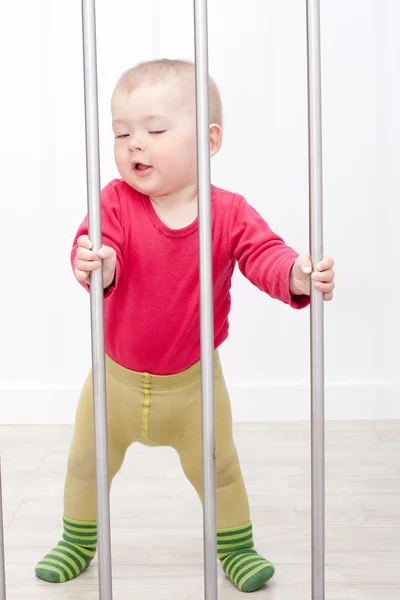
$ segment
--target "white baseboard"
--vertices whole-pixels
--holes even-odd
[[[234,421],[238,422],[271,421],[306,421],[310,419],[310,386],[306,384],[278,385],[260,386],[230,386],[230,391]],[[341,420],[385,420],[400,419],[400,380],[399,382],[359,383],[339,383],[327,384],[325,388],[325,418],[330,421]]]
[[[227,382],[231,397],[234,422],[299,421],[309,420],[310,414],[309,385],[305,384],[281,385],[238,385]],[[23,389],[14,388],[0,389],[0,424],[70,424],[74,422],[76,406],[80,391],[78,387],[65,388]],[[400,381],[396,382],[326,384],[326,420],[341,420],[400,419]]]

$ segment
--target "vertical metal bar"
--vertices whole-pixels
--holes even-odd
[[[312,284],[311,299],[310,333],[311,349],[311,444],[312,468],[312,600],[325,600],[325,421],[324,374],[324,317],[323,294],[316,291]],[[323,256],[323,217],[322,130],[321,85],[320,18],[320,0],[307,0],[307,36],[309,149],[309,182],[310,252],[314,269]]]
[[[0,600],[6,600],[6,591],[5,568],[5,558],[4,535],[4,520],[3,515],[2,492],[2,482],[1,463],[0,465]]]
[[[214,326],[212,248],[212,223],[210,165],[209,75],[208,54],[207,0],[194,0],[195,52],[197,137],[198,191],[199,238],[200,298],[201,334],[201,365],[202,411],[203,486],[204,571],[205,600],[217,600],[218,594],[217,571],[216,522],[215,412],[214,391]]]
[[[99,594],[100,600],[112,600],[112,575],[108,460],[108,441],[104,333],[104,319],[102,269],[92,272],[90,290],[93,393],[96,475],[98,546]],[[96,36],[95,0],[82,0],[83,49],[85,105],[87,182],[89,234],[94,250],[99,250],[102,243],[101,223],[99,133],[98,110],[97,59]]]

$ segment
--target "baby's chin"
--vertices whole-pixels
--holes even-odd
[[[145,195],[152,197],[160,197],[172,192],[169,188],[163,186],[147,180],[139,180],[131,178],[126,178],[122,177],[126,183],[138,192]]]
[[[152,198],[161,198],[177,192],[188,187],[188,181],[182,182],[177,181],[173,182],[156,182],[149,177],[149,178],[140,179],[131,177],[127,178],[122,177],[126,183],[138,192],[144,195],[146,195]]]
[[[155,181],[151,181],[150,177],[141,178],[133,176],[131,172],[128,173],[120,171],[121,178],[131,187],[137,191],[146,195],[149,195],[159,187]]]

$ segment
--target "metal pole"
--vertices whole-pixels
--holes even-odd
[[[2,484],[1,463],[0,465],[0,600],[6,600],[6,592],[5,569],[5,561],[4,538],[4,529],[3,531],[4,523],[3,515],[2,494]]]
[[[197,134],[199,241],[200,293],[201,339],[202,429],[203,467],[203,518],[204,540],[204,580],[206,600],[217,600],[218,594],[217,570],[216,521],[215,415],[214,390],[214,327],[212,249],[212,220],[210,170],[210,131],[209,108],[209,78],[208,53],[207,0],[194,0],[195,52]]]
[[[102,268],[91,273],[90,297],[91,307],[91,329],[94,421],[96,473],[98,548],[99,593],[100,600],[112,600],[112,576],[109,489],[107,414],[104,336],[104,320]],[[95,251],[100,249],[102,244],[100,193],[100,168],[99,145],[97,66],[96,39],[95,0],[82,0],[83,49],[85,105],[87,179],[89,235]]]
[[[312,467],[312,600],[325,600],[325,456],[324,375],[324,319],[323,294],[316,291],[312,284],[311,297],[310,334],[311,348],[311,445]],[[313,267],[323,258],[323,211],[322,158],[322,126],[320,28],[320,0],[307,0],[308,100],[309,144],[309,191],[310,233],[310,251]]]

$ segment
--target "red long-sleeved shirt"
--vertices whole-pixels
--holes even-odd
[[[200,359],[199,269],[198,260],[198,219],[183,229],[173,230],[163,223],[157,215],[148,197],[136,191],[120,179],[112,180],[101,192],[102,223],[102,244],[115,248],[117,259],[114,284],[105,291],[104,305],[106,353],[119,364],[132,370],[160,375],[174,374],[187,368]],[[290,271],[298,254],[284,243],[242,196],[212,186],[212,212],[215,349],[228,337],[228,318],[231,302],[230,291],[232,274],[237,261],[240,270],[253,284],[272,297],[298,309],[309,305],[309,296],[292,297],[289,290]],[[86,216],[75,237],[70,260],[74,266],[78,236],[88,233],[88,221]]]

